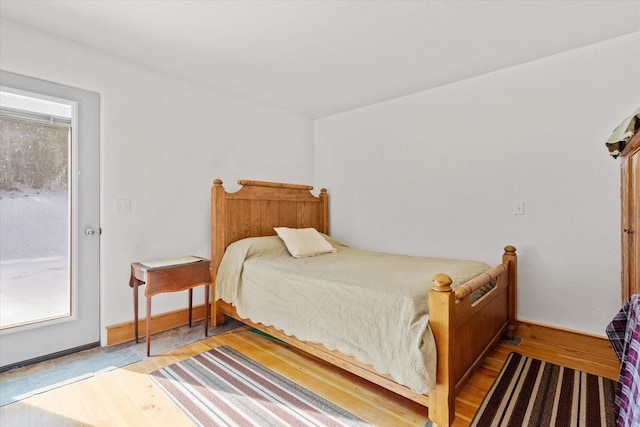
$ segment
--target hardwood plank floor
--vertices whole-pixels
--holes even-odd
[[[3,427],[16,426],[188,426],[194,424],[149,378],[147,374],[157,369],[220,345],[229,345],[269,368],[288,377],[304,387],[321,395],[375,425],[382,426],[424,426],[427,419],[426,409],[413,402],[398,396],[306,354],[252,332],[244,326],[226,333],[205,339],[167,353],[146,359],[140,362],[61,387],[0,408],[0,423]],[[585,350],[581,351],[574,348],[553,346],[534,339],[526,339],[518,346],[499,342],[484,360],[482,366],[472,377],[456,399],[456,416],[455,427],[467,426],[511,351],[615,379],[618,375],[617,368],[608,361]]]

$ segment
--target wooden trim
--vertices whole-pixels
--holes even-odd
[[[242,186],[257,186],[277,188],[285,188],[303,190],[312,190],[313,186],[301,184],[282,183],[276,182],[263,181],[249,180],[244,180],[240,179],[242,180],[238,180],[238,184]]]
[[[640,148],[640,131],[638,131],[631,137],[620,154],[621,157],[625,157],[629,155],[634,151]]]
[[[189,308],[185,308],[169,312],[162,313],[152,316],[152,324],[151,333],[153,334],[189,324],[188,323],[189,313]],[[130,321],[105,327],[107,332],[107,346],[120,344],[134,340],[134,321]],[[193,321],[199,321],[204,319],[205,310],[204,309],[204,304],[193,307]],[[138,320],[139,332],[141,336],[146,334],[146,317]]]
[[[613,379],[617,379],[620,367],[620,362],[612,347],[608,338],[604,335],[597,335],[584,332],[520,319],[517,326],[516,334],[525,341],[530,340],[541,344],[541,347],[546,347],[547,351],[536,356],[540,359],[553,360],[565,366],[572,367],[576,361],[583,363],[587,361],[593,368],[591,372],[595,374]],[[557,349],[567,348],[570,350],[562,352]]]
[[[640,157],[640,130],[629,141],[620,155],[621,185],[621,263],[622,270],[621,279],[621,305],[627,302],[634,293],[640,292],[640,269],[637,265],[640,260],[640,247],[638,243],[638,233],[640,233],[640,222],[638,218],[638,209],[640,209],[640,191],[637,187]]]
[[[578,351],[610,358],[617,360],[617,357],[606,335],[598,335],[589,333],[531,321],[519,319],[517,327],[517,334],[520,338],[527,339],[534,339],[538,341],[554,345],[563,345]]]

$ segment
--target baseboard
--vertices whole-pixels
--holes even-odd
[[[612,367],[619,366],[619,361],[607,337],[550,325],[519,319],[517,328],[516,335],[524,340],[534,340],[548,344],[552,347],[557,346],[568,347],[575,351],[577,356],[583,354],[587,357],[596,357]],[[188,324],[188,308],[177,310],[152,316],[152,334],[168,330]],[[111,346],[134,340],[134,321],[107,326],[107,345]],[[198,321],[204,319],[204,305],[193,306],[193,321]],[[139,336],[143,338],[146,333],[146,319],[142,317],[139,321]]]
[[[519,319],[516,334],[523,339],[533,339],[551,344],[556,344],[569,347],[582,352],[587,352],[605,357],[617,358],[608,338],[604,335],[597,335],[565,328]]]
[[[592,362],[593,364],[607,368],[610,373],[614,373],[618,371],[620,366],[620,362],[615,353],[608,338],[604,335],[597,335],[579,331],[519,319],[516,331],[516,335],[525,341],[534,340],[548,346],[550,352],[554,352],[559,348],[564,348],[569,350],[566,354],[560,355],[563,357]],[[611,375],[608,376],[615,379],[615,374]]]
[[[69,349],[64,350],[49,354],[26,360],[7,365],[5,365],[0,367],[0,373],[2,373],[13,369],[22,367],[42,362],[64,356],[72,354],[100,346],[100,341],[95,341],[97,342],[87,344]]]
[[[152,334],[168,330],[188,324],[189,314],[188,308],[187,308],[159,314],[152,316],[151,329]],[[131,341],[135,339],[134,320],[106,327],[107,335],[107,346],[115,345]],[[193,322],[204,319],[204,304],[193,307]],[[146,334],[146,317],[138,320],[139,336],[143,338]]]

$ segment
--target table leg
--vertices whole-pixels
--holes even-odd
[[[147,353],[147,357],[151,356],[150,355],[150,351],[151,331],[151,297],[147,297],[146,300],[146,339]]]
[[[135,342],[138,343],[139,339],[138,316],[138,287],[139,283],[137,279],[133,278],[133,287],[134,315],[134,324]]]
[[[192,302],[193,288],[189,288],[188,292],[189,294],[189,326],[191,329],[192,325]]]
[[[209,336],[208,335],[209,317],[209,298],[210,286],[207,284],[205,284],[205,304],[204,311],[205,333],[205,337]]]

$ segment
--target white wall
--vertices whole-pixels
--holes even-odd
[[[619,162],[608,156],[604,143],[613,129],[640,105],[640,33],[635,34],[445,86],[315,121],[315,183],[329,189],[332,235],[349,243],[366,248],[414,254],[474,258],[497,264],[505,244],[516,245],[519,255],[518,315],[522,319],[603,335],[605,326],[620,308],[620,241]],[[513,201],[525,201],[525,215],[517,216],[512,213]]]
[[[236,181],[241,178],[293,182],[313,182],[313,124],[310,119],[182,79],[3,20],[1,24],[0,67],[5,70],[97,92],[101,94],[101,161],[102,165],[101,250],[102,324],[106,326],[133,320],[132,295],[128,283],[131,262],[185,255],[210,256],[209,235],[210,187],[214,178],[222,178],[228,191],[237,189]],[[158,313],[186,307],[186,293],[154,296],[153,312]],[[131,199],[131,214],[115,214],[115,199]],[[194,303],[201,303],[203,296],[201,288],[194,294]],[[143,297],[139,309],[144,313]]]
[[[620,306],[619,189],[618,162],[608,156],[603,144],[612,129],[640,104],[640,55],[636,55],[639,33],[435,89],[315,121],[315,126],[306,118],[157,71],[3,20],[0,26],[0,67],[5,70],[101,93],[102,215],[102,326],[132,320],[131,293],[127,283],[131,261],[188,254],[209,256],[209,189],[213,178],[222,178],[230,190],[239,178],[315,183],[330,190],[332,234],[354,245],[393,252],[475,258],[496,264],[504,244],[516,244],[520,257],[519,318],[600,334]],[[185,307],[186,296],[178,294],[154,297],[154,313]],[[115,214],[115,199],[131,199],[132,214]],[[525,216],[512,215],[512,201],[525,200]]]

